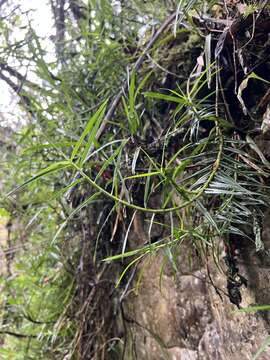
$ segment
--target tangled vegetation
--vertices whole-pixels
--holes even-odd
[[[161,251],[167,263],[177,272],[176,259],[183,243],[188,246],[190,262],[194,256],[205,264],[211,257],[227,279],[227,289],[215,289],[222,296],[228,296],[234,305],[241,306],[241,286],[248,284],[238,270],[236,252],[244,246],[253,246],[256,251],[266,252],[261,236],[263,216],[269,197],[268,181],[270,165],[264,145],[269,135],[269,10],[266,1],[234,5],[227,1],[202,1],[124,1],[91,1],[50,1],[57,34],[51,38],[55,47],[55,56],[49,57],[45,42],[36,33],[29,16],[11,2],[2,5],[6,13],[1,19],[0,77],[17,94],[25,121],[23,126],[13,130],[3,142],[2,177],[3,189],[1,217],[5,217],[9,232],[7,247],[4,253],[7,272],[1,276],[1,330],[3,346],[0,350],[2,359],[115,359],[132,357],[129,341],[122,329],[126,326],[121,303],[136,278],[136,263]],[[13,26],[25,33],[18,41]],[[139,288],[140,274],[136,283]]]

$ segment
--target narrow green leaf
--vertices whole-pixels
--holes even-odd
[[[259,357],[267,348],[270,344],[270,336],[268,336],[264,341],[260,348],[259,349],[253,357],[252,360],[256,360],[260,358]]]
[[[124,276],[129,269],[131,267],[137,262],[145,256],[145,254],[143,254],[141,255],[130,262],[123,271],[120,276],[117,282],[115,287],[117,288],[120,284]]]
[[[153,172],[143,173],[129,176],[125,178],[125,180],[132,179],[142,178],[145,177],[149,177],[157,175],[160,175],[163,174],[159,171],[155,171]]]
[[[135,93],[135,101],[140,92],[143,88],[150,76],[152,75],[153,71],[150,71],[143,79],[139,85]]]
[[[263,78],[259,76],[254,72],[252,72],[248,77],[252,79],[254,79],[259,80],[268,84],[270,84],[270,82]]]
[[[135,110],[135,74],[136,73],[132,72],[130,83],[129,90],[129,103],[131,112],[134,112]]]
[[[46,149],[50,149],[53,147],[67,147],[72,146],[76,143],[74,142],[67,141],[63,141],[61,142],[55,142],[54,145],[50,144],[40,144],[32,146],[31,146],[27,148],[22,151],[22,155],[35,152]]]
[[[147,205],[148,199],[150,195],[151,183],[151,178],[150,176],[146,178],[146,181],[144,191],[144,206],[147,207]],[[149,169],[149,173],[151,173],[151,172],[152,167],[150,163]]]
[[[60,225],[51,242],[51,244],[54,244],[59,235],[65,227],[67,224],[74,216],[76,214],[86,206],[94,201],[99,197],[100,193],[101,192],[97,192],[92,195],[80,204],[77,208],[72,211],[64,222]]]
[[[168,101],[179,103],[184,103],[187,102],[183,99],[179,97],[168,95],[163,94],[154,92],[145,92],[142,94],[146,97]]]
[[[124,97],[122,97],[122,101],[127,118],[128,119],[129,129],[132,135],[136,133],[139,123],[139,121],[137,113],[136,114],[135,107],[132,111],[131,106],[129,110],[129,108],[126,101]]]
[[[96,112],[89,120],[82,134],[76,144],[72,152],[70,160],[73,161],[79,150],[79,149],[85,138],[92,129],[95,128],[95,130],[91,137],[92,140],[94,137],[105,112],[108,100],[102,103],[102,104]],[[84,154],[81,159],[81,162],[83,162],[84,158],[86,155]],[[89,148],[92,145],[90,144]]]
[[[201,201],[197,200],[196,202],[196,206],[198,209],[202,214],[209,224],[216,230],[219,235],[220,233],[220,231],[218,226],[216,222],[210,213],[203,205]]]
[[[58,171],[67,167],[70,167],[71,165],[70,161],[62,161],[55,163],[42,170],[35,175],[31,178],[26,181],[21,185],[20,185],[5,195],[8,196],[9,196],[25,187],[26,186],[48,174],[53,172]]]
[[[95,193],[82,202],[79,206],[70,213],[67,220],[70,220],[76,214],[86,206],[94,201],[100,196],[100,192],[96,192],[98,193]]]
[[[125,140],[113,153],[103,164],[98,173],[96,177],[96,181],[99,178],[104,171],[114,160],[119,154],[122,150],[126,142]]]
[[[254,305],[256,306],[251,306],[234,311],[236,313],[254,313],[258,311],[270,311],[270,305]]]

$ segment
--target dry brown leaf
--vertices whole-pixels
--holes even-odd
[[[247,114],[247,109],[245,105],[244,101],[242,97],[242,94],[244,90],[248,85],[249,77],[248,77],[244,79],[239,86],[237,94],[237,97],[242,107],[243,112],[246,116]]]
[[[268,104],[267,108],[264,114],[263,115],[263,120],[261,125],[261,129],[263,133],[265,133],[269,131],[270,129],[270,104]]]

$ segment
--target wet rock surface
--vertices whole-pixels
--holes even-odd
[[[250,360],[260,347],[268,335],[270,329],[268,315],[260,312],[247,314],[236,312],[237,308],[231,304],[228,298],[222,291],[226,292],[226,277],[213,264],[209,264],[213,280],[217,289],[221,289],[222,299],[209,281],[205,267],[201,267],[197,263],[190,272],[175,275],[168,266],[164,268],[162,279],[160,281],[160,271],[163,261],[163,255],[159,255],[141,265],[143,269],[143,275],[138,295],[134,295],[124,304],[125,310],[134,321],[132,325],[132,341],[137,359],[148,360],[161,360],[165,359],[182,360]],[[252,254],[244,259],[249,263],[241,262],[241,272],[248,280],[249,288],[242,290],[242,307],[267,303],[269,294],[269,268],[260,268],[257,254]],[[260,356],[260,360],[270,359],[270,351],[268,347]],[[183,268],[188,268],[184,252],[178,259]],[[252,260],[256,264],[252,266]]]

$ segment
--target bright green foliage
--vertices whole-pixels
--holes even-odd
[[[12,276],[1,279],[4,289],[1,295],[2,313],[2,330],[23,335],[18,337],[7,334],[1,353],[2,359],[60,359],[83,358],[83,351],[79,345],[89,335],[89,348],[95,356],[106,349],[108,358],[118,358],[121,347],[115,340],[109,347],[110,333],[103,335],[96,324],[102,324],[103,308],[99,308],[102,296],[95,298],[100,279],[107,270],[120,288],[131,267],[147,256],[162,250],[165,258],[177,272],[175,254],[184,241],[203,258],[210,251],[218,264],[220,248],[217,238],[226,239],[230,233],[249,238],[255,235],[257,246],[261,248],[261,221],[269,190],[260,179],[269,175],[269,164],[249,138],[241,139],[232,134],[232,125],[215,112],[213,101],[216,92],[207,88],[219,72],[216,63],[212,63],[209,49],[200,38],[190,16],[208,6],[210,11],[215,2],[193,1],[126,1],[120,15],[116,16],[111,1],[89,1],[88,6],[82,7],[79,18],[66,11],[64,41],[60,44],[62,56],[47,61],[43,42],[28,23],[24,40],[12,43],[10,22],[2,23],[1,52],[1,63],[22,64],[28,59],[33,77],[21,80],[21,88],[15,87],[25,114],[28,118],[26,125],[14,132],[15,151],[8,153],[4,169],[4,194],[0,212],[0,216],[9,215],[12,222],[19,222],[12,232],[12,247],[19,246],[15,259],[7,258]],[[144,213],[150,236],[153,223],[166,233],[157,240],[134,249],[129,247],[128,234],[137,211]],[[193,73],[190,77],[179,80],[179,76],[169,83],[175,60],[164,56],[182,36],[189,38],[182,48],[191,56],[176,71]],[[168,16],[171,8],[176,11],[174,19],[148,50],[144,52],[153,37],[150,30],[158,29]],[[195,74],[194,67],[202,50],[207,65]],[[116,232],[119,219],[125,224],[118,232],[127,231],[123,238]],[[144,24],[147,32],[137,42],[136,37]],[[125,268],[120,263],[116,269],[113,260],[124,260]],[[119,236],[117,247],[110,247],[115,236]],[[138,69],[134,67],[141,55],[144,60]],[[186,26],[183,32],[179,25],[183,20]],[[81,294],[85,296],[83,305],[79,302]],[[163,70],[169,60],[168,70]],[[84,282],[85,288],[79,286]]]

